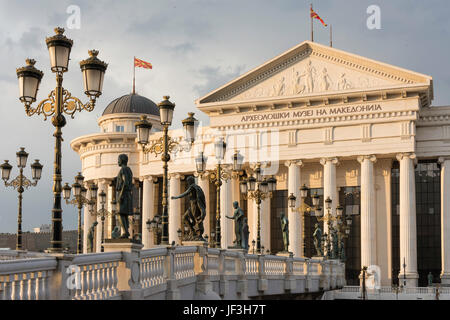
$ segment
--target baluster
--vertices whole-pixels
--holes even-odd
[[[152,276],[151,268],[152,260],[154,258],[147,258],[143,260],[142,267],[142,271],[143,287],[145,288],[149,287],[151,282]]]
[[[88,268],[89,282],[89,294],[87,298],[88,299],[90,300],[93,295],[95,294],[94,279],[94,274],[93,265],[88,265],[87,268]]]
[[[3,284],[3,299],[1,300],[11,300],[11,290],[12,292],[11,283],[11,277],[10,275],[6,275],[1,277]]]
[[[97,299],[99,299],[99,300],[104,298],[104,294],[103,290],[104,286],[103,279],[103,264],[101,263],[99,264],[97,264]]]
[[[108,262],[110,263],[107,263],[106,270],[105,269],[106,274],[107,286],[106,290],[107,294],[108,297],[112,297],[113,293],[112,285],[113,287],[112,278],[112,262]]]
[[[45,294],[44,289],[45,291],[44,284],[44,277],[43,273],[45,272],[40,272],[38,273],[37,282],[37,288],[36,290],[37,300],[45,300]]]
[[[20,300],[20,294],[21,284],[22,274],[15,274],[14,277],[13,285],[13,289],[12,300]]]
[[[30,273],[30,276],[28,286],[28,299],[31,300],[36,300],[36,272],[32,272],[34,273]]]
[[[81,274],[81,288],[80,299],[85,299],[89,289],[89,282],[87,270],[86,266],[80,266]]]

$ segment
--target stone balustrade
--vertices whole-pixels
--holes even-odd
[[[295,258],[291,256],[255,255],[246,253],[242,250],[230,250],[210,248],[203,246],[167,246],[142,250],[135,248],[127,252],[123,251],[75,255],[61,254],[57,255],[21,256],[15,255],[11,251],[8,260],[0,260],[0,298],[4,300],[65,299],[82,300],[147,299],[246,299],[253,297],[268,295],[312,293],[335,289],[345,285],[344,275],[345,271],[343,263],[337,261],[302,258]]]

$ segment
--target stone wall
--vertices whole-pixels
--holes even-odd
[[[44,252],[44,250],[50,247],[51,232],[32,233],[34,232],[23,232],[23,249],[33,252]],[[68,253],[76,253],[77,241],[77,230],[71,230],[67,231],[63,231],[63,248],[68,248]],[[0,248],[16,249],[16,234],[4,233],[0,233]]]

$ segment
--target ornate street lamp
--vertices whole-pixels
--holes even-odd
[[[72,184],[72,188],[67,182],[63,188],[63,197],[66,202],[66,204],[70,204],[76,206],[78,210],[78,227],[77,250],[77,254],[82,254],[82,234],[81,223],[82,217],[81,212],[84,205],[89,205],[89,209],[94,206],[96,202],[98,186],[94,184],[89,184],[89,195],[90,199],[87,198],[88,189],[83,186],[84,178],[79,171],[78,176],[75,176],[75,182]],[[73,190],[73,199],[70,199],[72,190]]]
[[[146,119],[146,117],[141,117],[141,121],[135,123],[138,144],[141,144],[144,153],[152,153],[156,156],[162,153],[161,158],[163,162],[163,179],[162,202],[163,211],[162,214],[162,237],[161,244],[165,245],[169,244],[168,211],[168,163],[170,160],[170,153],[176,153],[178,150],[179,143],[171,139],[171,138],[168,134],[168,129],[172,122],[175,104],[169,101],[170,96],[163,96],[164,100],[159,103],[158,105],[160,112],[160,121],[163,128],[163,136],[159,139],[147,147],[150,134],[151,125]],[[195,137],[195,123],[198,121],[193,117],[194,113],[190,113],[188,118],[182,121],[185,134],[185,140],[189,142],[188,149],[193,144]]]
[[[22,194],[25,190],[32,186],[36,186],[41,177],[42,170],[43,166],[39,162],[39,160],[35,160],[34,164],[31,164],[32,178],[35,182],[32,182],[26,178],[23,174],[23,170],[26,166],[28,154],[23,147],[16,153],[17,159],[17,165],[19,169],[19,175],[10,182],[8,182],[11,173],[12,167],[7,159],[1,166],[0,164],[1,176],[6,187],[10,186],[17,190],[19,194],[18,197],[18,225],[17,229],[16,250],[23,250],[22,233]]]
[[[148,219],[146,223],[147,225],[147,229],[150,233],[151,230],[153,232],[154,240],[154,244],[156,245],[160,243],[160,240],[162,231],[161,216],[159,215],[155,215],[152,220]]]
[[[101,252],[104,252],[104,246],[103,248],[104,238],[104,223],[107,216],[111,216],[115,214],[116,210],[115,206],[116,202],[115,201],[111,201],[111,212],[104,208],[107,201],[107,197],[106,193],[102,190],[98,195],[99,200],[101,207],[101,209],[95,212],[93,205],[89,206],[89,210],[91,215],[96,216],[101,218],[102,225],[101,240]]]
[[[303,227],[302,236],[302,256],[305,257],[306,253],[306,242],[305,244],[306,235],[305,218],[306,214],[314,210],[314,207],[310,207],[305,201],[306,198],[309,190],[306,186],[307,185],[303,185],[300,189],[301,205],[300,207],[296,208],[296,200],[297,200],[296,196],[292,193],[289,195],[288,199],[288,203],[289,209],[290,207],[292,211],[296,211],[300,213],[302,217],[302,229]]]
[[[262,200],[268,198],[272,198],[273,194],[276,189],[276,179],[272,177],[267,180],[263,176],[261,170],[260,164],[258,163],[253,171],[255,177],[251,176],[246,180],[247,184],[246,188],[241,182],[240,186],[240,190],[245,199],[254,199],[257,206],[257,210],[258,214],[257,219],[257,252],[261,254],[264,252],[261,245],[261,216],[260,218],[261,204]]]
[[[230,173],[222,168],[222,162],[226,153],[226,144],[223,138],[221,137],[216,140],[214,145],[215,155],[216,161],[217,159],[217,164],[214,172],[209,172],[208,177],[210,182],[215,184],[216,188],[216,205],[215,238],[213,236],[212,239],[215,239],[215,245],[217,248],[221,248],[221,235],[220,212],[221,211],[220,204],[220,190],[222,183],[222,181],[226,181],[231,178]],[[202,151],[196,158],[196,163],[197,173],[201,176],[205,175],[206,162],[207,160],[204,156]]]
[[[80,62],[80,66],[83,76],[85,94],[89,97],[89,102],[84,104],[67,90],[62,87],[64,73],[68,71],[68,67],[73,41],[64,36],[64,28],[55,28],[55,35],[45,39],[50,56],[51,70],[56,76],[57,87],[49,94],[47,99],[40,102],[36,108],[32,108],[31,104],[36,100],[36,96],[43,73],[34,67],[35,60],[31,59],[26,60],[27,65],[16,70],[19,83],[20,95],[19,100],[25,104],[25,111],[28,116],[43,114],[45,120],[51,116],[53,125],[55,129],[54,135],[55,141],[53,184],[53,192],[54,196],[52,214],[52,233],[49,251],[54,252],[62,252],[62,219],[61,196],[62,188],[61,184],[62,178],[61,170],[62,154],[61,150],[62,130],[66,123],[64,113],[73,117],[77,111],[85,110],[89,112],[93,111],[96,100],[102,92],[104,74],[107,68],[107,64],[97,58],[98,50],[89,50],[89,58]]]

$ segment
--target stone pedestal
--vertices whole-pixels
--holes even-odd
[[[104,252],[115,252],[120,251],[127,252],[131,252],[134,250],[141,250],[143,247],[143,245],[130,239],[105,239],[105,241],[103,245],[104,249]]]
[[[288,257],[293,256],[293,253],[291,252],[281,251],[283,252],[279,252],[275,255],[277,256]]]
[[[120,262],[117,270],[118,288],[121,292],[124,299],[136,300],[143,299],[143,293],[141,283],[139,251],[143,248],[143,244],[134,241],[130,239],[106,239],[103,245],[104,249],[104,252],[116,252],[121,251],[123,255],[123,260]]]
[[[204,241],[182,241],[182,245],[185,246],[199,246],[203,247],[206,242]]]

